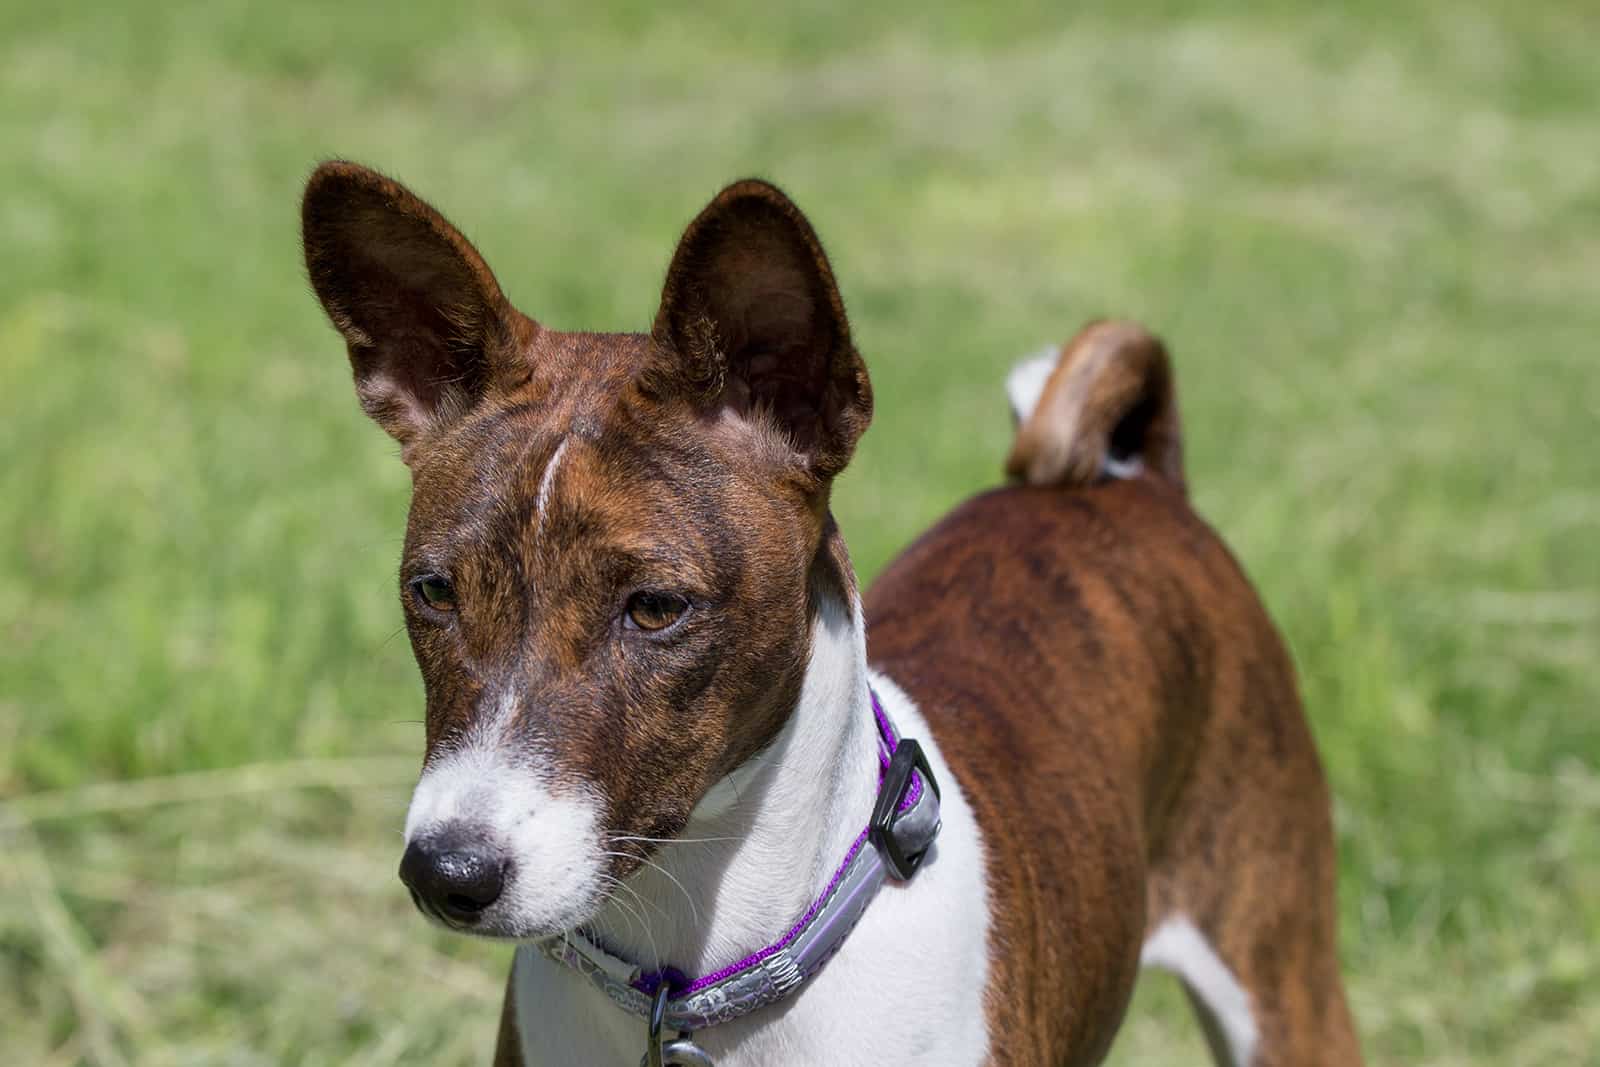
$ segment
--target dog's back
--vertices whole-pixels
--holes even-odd
[[[997,1062],[1095,1062],[1110,1044],[1142,960],[1176,970],[1186,980],[1218,1055],[1237,1063],[1358,1063],[1334,955],[1334,862],[1326,788],[1284,648],[1257,597],[1228,551],[1185,500],[1176,407],[1165,353],[1152,337],[1125,324],[1095,324],[1045,367],[1019,368],[1012,381],[1021,426],[1008,468],[1025,483],[989,492],[959,507],[891,564],[866,597],[870,659],[917,699],[972,802],[988,849],[993,921],[989,1006]]]

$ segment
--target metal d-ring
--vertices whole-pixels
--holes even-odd
[[[669,993],[668,982],[662,981],[656,991],[650,1009],[646,1052],[641,1061],[641,1067],[715,1067],[714,1062],[708,1054],[691,1040],[689,1032],[680,1032],[678,1039],[662,1043],[662,1032]]]
[[[647,1044],[645,1054],[641,1062],[641,1067],[665,1067],[663,1053],[661,1034],[669,992],[668,983],[663,979],[657,987],[652,1003],[648,1021]]]

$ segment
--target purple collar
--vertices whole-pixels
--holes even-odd
[[[912,878],[940,830],[939,788],[918,742],[898,735],[875,691],[869,690],[878,733],[879,792],[870,820],[857,836],[829,883],[801,918],[776,941],[727,966],[696,979],[670,967],[648,972],[611,954],[579,930],[544,941],[538,946],[548,957],[578,972],[622,1009],[651,1021],[646,1064],[711,1062],[688,1038],[689,1033],[745,1015],[789,996],[816,974],[840,947],[886,879],[905,881]],[[680,1039],[662,1044],[662,1027],[680,1032]]]

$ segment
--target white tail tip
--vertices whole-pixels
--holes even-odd
[[[1019,425],[1027,420],[1036,408],[1048,381],[1057,364],[1060,351],[1058,347],[1047,347],[1016,363],[1007,375],[1005,386],[1015,420]]]

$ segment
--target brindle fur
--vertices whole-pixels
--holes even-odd
[[[1143,934],[1168,915],[1185,914],[1201,929],[1252,996],[1264,1064],[1352,1064],[1358,1062],[1335,955],[1334,864],[1326,787],[1283,648],[1247,581],[1221,543],[1169,484],[1145,477],[1073,488],[1013,487],[985,494],[957,509],[892,564],[868,592],[869,657],[918,699],[971,798],[989,850],[993,917],[989,1009],[996,1064],[1093,1064],[1105,1054],[1132,991]]]
[[[325,163],[309,181],[303,229],[312,284],[347,343],[362,406],[400,442],[415,483],[401,577],[447,568],[459,593],[459,615],[447,627],[405,596],[410,635],[427,687],[427,759],[449,751],[483,714],[488,691],[511,683],[528,694],[516,729],[576,784],[601,770],[610,832],[670,837],[713,783],[770,741],[795,704],[819,592],[854,594],[854,575],[828,508],[828,487],[871,417],[871,391],[822,248],[798,208],[765,182],[730,185],[689,228],[674,257],[652,334],[571,334],[547,330],[510,306],[480,255],[445,219],[398,184],[352,163]],[[1359,1064],[1335,958],[1333,849],[1326,789],[1283,646],[1239,567],[1186,502],[1170,374],[1159,342],[1128,324],[1097,324],[1068,347],[1008,465],[1030,484],[996,490],[965,503],[891,564],[866,598],[870,657],[917,700],[977,814],[986,846],[992,919],[987,1007],[994,1065],[1094,1064],[1104,1055],[1127,1006],[1145,933],[1166,915],[1189,916],[1253,997],[1262,1064]],[[693,593],[699,613],[674,641],[620,640],[614,627],[628,591],[666,580]],[[1136,479],[1098,481],[1098,458],[1111,447],[1147,461]],[[508,992],[495,1063],[523,1064]],[[539,514],[540,477],[563,439],[562,489]],[[625,878],[643,855],[615,857],[611,874]]]

